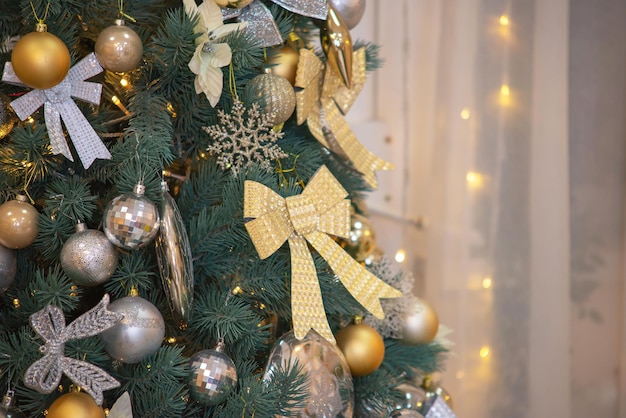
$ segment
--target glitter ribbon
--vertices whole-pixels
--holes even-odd
[[[63,373],[67,375],[71,380],[92,396],[98,405],[102,404],[104,390],[120,387],[120,383],[103,370],[89,363],[64,356],[65,343],[69,340],[80,339],[96,335],[112,326],[123,318],[123,314],[107,311],[109,297],[106,293],[102,300],[92,309],[79,317],[66,327],[63,311],[57,306],[49,305],[30,316],[31,327],[45,340],[45,345],[40,347],[40,351],[44,353],[44,357],[38,360],[29,367],[24,376],[24,385],[41,393],[47,394],[52,392],[59,386]]]
[[[302,194],[284,198],[260,183],[247,180],[244,187],[244,218],[253,218],[246,223],[246,228],[261,259],[265,259],[279,249],[285,241],[289,241],[292,274],[291,285],[292,314],[295,337],[302,340],[311,328],[330,342],[336,342],[326,319],[317,273],[307,242],[313,247],[328,264],[351,295],[366,309],[379,319],[385,318],[379,299],[401,297],[402,293],[388,285],[368,271],[345,252],[328,234],[347,238],[350,228],[350,201],[346,198],[347,192],[324,165],[313,176]]]
[[[70,160],[74,161],[71,152],[64,135],[61,123],[62,119],[73,142],[77,153],[84,167],[88,168],[96,158],[111,159],[111,155],[105,145],[72,99],[72,97],[97,105],[100,103],[102,85],[97,83],[83,81],[104,71],[93,53],[86,57],[69,70],[68,74],[62,82],[51,88],[43,90],[35,89],[12,102],[11,106],[20,119],[24,120],[37,110],[43,103],[45,120],[53,154],[62,154]],[[2,80],[9,83],[24,86],[15,73],[11,63],[6,62]]]
[[[248,23],[246,31],[251,34],[254,39],[260,42],[260,46],[265,47],[269,47],[282,44],[283,40],[280,32],[273,18],[271,11],[260,0],[255,0],[249,5],[240,9],[224,8],[222,10],[224,20],[235,18]],[[275,0],[271,1],[286,9],[297,14],[325,20],[328,14],[328,5],[326,0],[291,0],[287,1]]]
[[[375,170],[389,170],[393,168],[392,164],[383,160],[365,148],[358,140],[344,117],[351,107],[361,91],[364,85],[366,77],[366,64],[365,49],[361,48],[353,53],[353,67],[351,87],[346,86],[337,72],[324,66],[317,56],[311,50],[301,49],[295,85],[301,89],[296,93],[297,105],[297,121],[299,125],[306,121],[310,131],[321,144],[335,152],[346,156],[356,169],[362,174],[365,182],[373,188],[377,187]]]

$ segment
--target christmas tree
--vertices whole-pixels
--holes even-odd
[[[354,135],[344,117],[359,94],[368,73],[381,65],[377,46],[351,38],[349,29],[358,23],[366,1],[286,0],[94,0],[0,0],[0,63],[4,71],[0,85],[0,386],[7,392],[0,416],[103,417],[105,408],[115,417],[146,417],[263,417],[286,416],[334,417],[433,416],[447,410],[445,394],[428,387],[428,375],[442,368],[446,348],[434,340],[438,325],[436,314],[425,302],[411,295],[411,273],[396,270],[376,248],[364,203],[365,194],[376,187],[376,172],[392,166],[368,151]]]

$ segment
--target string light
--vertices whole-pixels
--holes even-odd
[[[466,174],[466,180],[469,187],[476,189],[482,188],[484,184],[484,177],[479,173],[472,171],[471,171]]]
[[[118,97],[114,95],[114,96],[111,97],[111,101],[121,110],[126,114],[124,115],[130,115],[130,113],[127,108],[123,105]]]
[[[399,263],[401,263],[405,261],[406,257],[406,253],[404,249],[400,249],[396,252],[395,257],[395,261]]]
[[[484,289],[488,289],[492,287],[492,278],[488,276],[482,280],[482,286]]]
[[[130,86],[130,82],[127,77],[122,77],[120,80],[120,85],[125,88],[129,87]]]
[[[35,120],[32,116],[29,116],[26,120],[26,122],[30,124],[34,124]]]
[[[499,21],[500,25],[504,26],[508,26],[510,24],[510,20],[509,20],[508,16],[507,16],[503,14],[503,15],[500,16]]]
[[[466,120],[470,118],[470,112],[468,108],[463,108],[460,114],[461,119]]]
[[[480,352],[479,354],[482,359],[485,359],[489,357],[490,353],[490,347],[486,345],[481,347]]]
[[[500,93],[501,95],[506,97],[510,96],[510,88],[508,85],[504,84],[505,85],[502,85],[500,89]]]

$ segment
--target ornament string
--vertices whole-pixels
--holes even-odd
[[[136,21],[136,19],[129,15],[124,12],[123,8],[124,0],[118,0],[119,17],[121,18],[125,18],[133,22],[134,24]]]
[[[229,65],[229,89],[232,97],[233,97],[237,100],[239,100],[237,92],[235,75],[234,68],[232,60],[231,61]]]
[[[30,2],[30,5],[33,12],[35,18],[39,24],[44,24],[44,23],[47,18],[49,10],[50,4],[49,2],[47,3],[43,18],[40,19],[38,16],[34,6],[32,2]]]

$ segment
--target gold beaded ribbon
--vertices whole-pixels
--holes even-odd
[[[312,51],[305,49],[300,49],[300,53],[295,86],[302,89],[296,93],[297,103],[297,121],[299,125],[306,121],[310,131],[320,143],[334,152],[345,155],[359,172],[363,174],[364,179],[371,188],[377,188],[375,170],[388,170],[393,169],[393,165],[378,157],[363,146],[358,140],[344,117],[351,107],[363,88],[366,78],[366,61],[365,48],[361,48],[353,53],[353,65],[351,87],[346,86],[337,71],[324,65]]]
[[[247,180],[244,187],[244,218],[253,219],[246,223],[246,228],[261,259],[267,258],[280,248],[285,241],[289,241],[292,274],[291,283],[292,316],[295,336],[299,339],[304,338],[311,327],[330,342],[336,343],[327,321],[316,269],[307,242],[313,247],[328,264],[345,287],[362,306],[378,318],[385,318],[379,299],[401,297],[402,293],[390,286],[368,271],[343,250],[328,234],[346,238],[350,229],[350,202],[346,197],[348,193],[326,167],[322,166],[313,176],[302,194],[284,198],[263,184]]]

